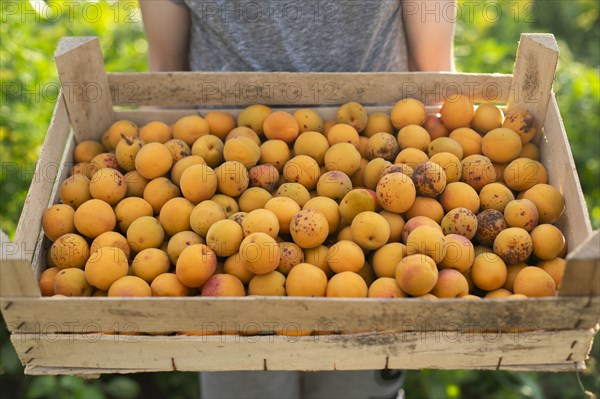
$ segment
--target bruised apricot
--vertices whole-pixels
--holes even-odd
[[[164,143],[165,147],[169,150],[172,156],[174,164],[180,160],[191,155],[191,150],[189,145],[182,140],[178,139],[172,139]]]
[[[144,177],[148,179],[153,179],[164,175],[169,172],[173,163],[173,158],[168,148],[164,144],[153,142],[144,145],[138,152],[135,158],[135,166],[137,171]]]
[[[416,188],[411,178],[403,173],[391,173],[382,177],[378,183],[376,189],[377,199],[382,208],[389,211],[400,213],[407,211],[412,205],[416,196]]]
[[[277,186],[280,176],[279,172],[274,166],[267,164],[258,165],[251,168],[248,173],[249,179],[249,183],[250,187],[259,187],[269,192],[273,192]]]
[[[485,186],[496,181],[496,171],[491,161],[487,157],[480,155],[469,155],[461,161],[462,169],[461,181],[465,182],[475,189],[478,192]]]
[[[488,209],[481,212],[477,215],[477,231],[475,237],[480,244],[488,246],[493,245],[494,241],[500,232],[508,228],[509,227],[502,213],[494,209]]]
[[[506,114],[502,127],[510,129],[518,134],[523,144],[527,143],[535,137],[537,130],[537,124],[532,114],[526,110],[517,108],[514,108],[509,110]]]
[[[58,269],[75,268],[82,269],[90,256],[90,252],[88,244],[84,238],[77,234],[72,233],[68,233],[57,238],[48,251],[48,260],[51,265],[60,268]]]
[[[104,168],[109,168],[118,169],[119,165],[115,155],[111,153],[102,153],[97,155],[91,160],[88,172],[93,175],[97,170]]]
[[[90,284],[102,290],[108,290],[112,284],[120,278],[127,275],[128,271],[128,262],[126,254],[120,248],[112,247],[104,247],[98,249],[93,256],[89,258],[85,266],[85,277]]]
[[[99,170],[95,173],[90,181],[89,190],[93,198],[102,200],[107,203],[114,206],[122,199],[126,196],[127,187],[123,175],[117,170],[110,168],[104,168]]]
[[[92,199],[85,202],[79,206],[75,212],[74,219],[74,224],[78,232],[89,238],[94,238],[102,233],[113,230],[116,224],[116,218],[113,210],[109,204],[101,200],[96,199]]]
[[[61,236],[68,233],[74,233],[75,231],[74,219],[75,211],[71,206],[63,204],[56,204],[47,209],[42,216],[42,227],[45,234],[51,241],[54,241]]]
[[[504,209],[504,217],[509,227],[519,227],[525,229],[526,231],[530,231],[537,226],[539,218],[538,210],[535,204],[531,201],[527,199],[517,199],[509,202]]]
[[[302,249],[297,244],[290,242],[279,242],[278,244],[280,251],[280,261],[277,270],[284,275],[287,275],[292,268],[296,265],[304,262],[304,254]]]
[[[54,295],[63,295],[68,297],[73,296],[91,296],[93,289],[87,281],[83,270],[76,268],[69,268],[58,271],[54,279]]]
[[[326,239],[329,233],[329,225],[325,216],[319,212],[311,209],[304,209],[295,215],[290,224],[290,233],[295,243],[304,248],[310,248],[315,247],[323,243]]]
[[[503,213],[507,205],[507,204],[514,200],[514,196],[511,190],[503,184],[497,183],[491,183],[484,186],[479,193],[480,201],[482,210],[493,209]]]
[[[412,177],[417,193],[422,196],[427,197],[436,197],[443,192],[446,185],[446,176],[442,167],[435,163],[431,162],[424,162],[417,166],[414,170]]]
[[[220,192],[231,197],[237,197],[245,191],[249,184],[249,179],[248,172],[244,165],[237,161],[226,161],[218,167],[215,170],[217,181],[217,187]]]
[[[493,245],[494,253],[501,257],[505,262],[508,265],[524,262],[528,259],[533,249],[533,244],[529,233],[523,229],[515,227],[511,227],[500,232],[496,237]]]
[[[185,248],[181,253],[177,261],[176,268],[176,274],[178,279],[187,287],[192,288],[202,287],[206,282],[215,272],[217,264],[216,254],[208,246],[201,244],[195,244]]]
[[[426,117],[426,113],[424,104],[418,100],[410,98],[406,98],[398,101],[391,110],[390,117],[392,123],[395,128],[399,130],[409,125],[422,125],[424,122]]]
[[[60,190],[60,198],[63,203],[69,205],[73,208],[76,209],[85,202],[93,198],[92,197],[89,188],[90,184],[90,180],[85,176],[81,174],[77,174],[67,178],[61,185]]]
[[[466,208],[460,207],[451,210],[444,216],[441,222],[441,227],[445,235],[452,234],[458,234],[470,239],[474,237],[477,231],[478,225],[478,219],[474,212]]]

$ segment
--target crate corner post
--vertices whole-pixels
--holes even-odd
[[[99,41],[97,37],[63,37],[59,43],[54,55],[62,89],[62,95],[65,101],[71,125],[76,142],[84,140],[100,140],[101,136],[110,126],[116,118],[107,74]]]

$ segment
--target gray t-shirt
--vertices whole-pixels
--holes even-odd
[[[300,0],[296,1],[220,0],[201,1],[195,0],[172,0],[188,7],[191,13],[190,66],[192,70],[207,71],[254,71],[345,72],[368,71],[408,71],[407,47],[402,19],[402,0]]]

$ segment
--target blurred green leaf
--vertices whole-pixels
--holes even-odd
[[[138,383],[126,377],[115,377],[108,382],[104,387],[105,392],[111,396],[117,399],[132,399],[137,398],[140,392],[140,387]]]

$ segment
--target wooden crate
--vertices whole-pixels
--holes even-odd
[[[2,243],[0,306],[26,374],[66,374],[91,375],[156,371],[263,370],[325,370],[397,368],[416,369],[574,370],[584,368],[599,318],[600,296],[599,235],[592,231],[563,123],[551,87],[558,55],[558,47],[552,35],[522,35],[513,74],[419,73],[105,73],[98,40],[90,37],[63,38],[55,55],[63,90],[59,96],[17,230],[15,241]],[[442,96],[458,91],[470,96],[474,102],[491,101],[528,108],[544,126],[536,139],[552,185],[561,189],[566,199],[566,211],[558,224],[567,238],[570,254],[563,284],[557,297],[520,300],[398,299],[394,300],[273,297],[214,298],[200,297],[170,298],[43,298],[36,282],[45,266],[43,255],[45,240],[39,224],[44,210],[58,200],[58,187],[68,174],[75,142],[85,139],[97,139],[115,119],[129,119],[139,124],[153,120],[174,121],[184,115],[203,110],[182,109],[191,105],[226,107],[232,114],[252,102],[290,109],[321,104],[320,114],[329,119],[339,104],[354,100],[367,105],[368,110],[388,110],[401,97],[417,97],[426,103],[430,111],[436,111]],[[300,337],[278,336],[173,336],[172,331],[211,329],[221,330],[292,329],[341,330],[343,334]],[[172,106],[172,110],[117,109],[113,106],[152,106]],[[92,333],[92,331],[153,332],[149,335],[115,335]]]

